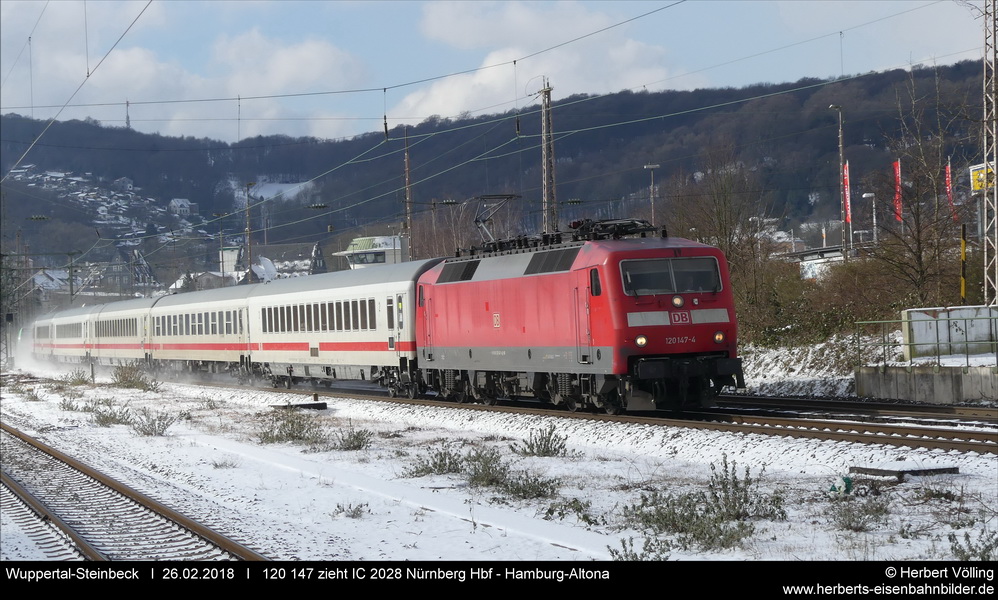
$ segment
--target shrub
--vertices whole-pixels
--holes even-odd
[[[856,532],[863,532],[871,530],[876,524],[885,522],[890,512],[888,499],[881,496],[872,497],[843,496],[833,499],[831,513],[832,521],[838,528]]]
[[[343,505],[338,503],[336,508],[331,515],[335,518],[336,517],[343,516],[347,518],[358,519],[362,517],[365,513],[369,513],[370,511],[367,504],[363,503],[355,506],[351,504]]]
[[[948,537],[951,545],[951,550],[955,558],[962,561],[968,561],[975,560],[988,562],[992,562],[998,559],[998,532],[982,530],[979,534],[978,539],[978,543],[973,542],[970,537],[969,533],[964,533],[964,543],[960,542],[955,534],[950,533]]]
[[[546,478],[521,470],[512,470],[509,465],[502,460],[498,450],[491,448],[471,450],[464,459],[465,472],[472,487],[487,487],[494,488],[519,499],[531,499],[549,497],[555,494],[560,483],[558,479]]]
[[[319,444],[324,442],[326,438],[321,426],[316,419],[300,410],[291,408],[271,411],[264,416],[260,438],[263,443],[303,442],[313,444]]]
[[[606,520],[602,517],[596,517],[590,514],[592,503],[589,501],[582,501],[577,498],[573,498],[569,500],[562,500],[554,503],[546,510],[544,520],[551,520],[555,518],[562,520],[568,516],[574,514],[579,521],[589,526],[606,525]]]
[[[361,450],[370,446],[374,435],[371,431],[364,429],[355,429],[351,428],[345,432],[341,431],[336,433],[336,448],[341,450],[352,451]]]
[[[404,473],[404,476],[412,478],[430,475],[440,475],[461,473],[463,469],[463,460],[461,456],[449,448],[445,447],[430,452],[429,456],[420,459]]]
[[[118,407],[113,400],[105,399],[99,404],[95,403],[89,403],[85,409],[92,414],[92,422],[99,427],[108,427],[119,424],[128,425],[132,423],[132,415],[127,404]]]
[[[556,478],[548,478],[526,471],[518,470],[510,472],[508,477],[498,487],[504,492],[515,498],[529,500],[529,499],[548,498],[556,495],[561,481]]]
[[[123,388],[130,388],[153,392],[160,391],[161,387],[159,382],[149,377],[140,364],[134,363],[125,365],[118,365],[112,373],[112,386]]]
[[[153,412],[147,408],[143,408],[138,410],[132,420],[131,425],[132,429],[140,435],[147,436],[164,436],[168,428],[176,421],[178,417],[161,412]]]
[[[77,386],[87,385],[91,383],[90,375],[83,368],[78,368],[66,373],[61,380],[68,385]]]
[[[643,545],[643,549],[640,553],[634,550],[633,542],[633,538],[629,538],[625,540],[621,540],[621,550],[617,550],[608,546],[608,550],[613,561],[665,561],[670,559],[669,551],[672,549],[667,542],[653,538],[645,538]]]
[[[476,487],[498,487],[507,479],[509,472],[509,466],[503,462],[497,449],[491,448],[476,448],[468,453],[464,460],[464,467],[469,479],[469,485]]]
[[[623,514],[627,522],[654,535],[675,534],[677,546],[685,549],[694,546],[707,550],[735,547],[744,540],[754,534],[755,527],[748,519],[785,520],[787,516],[783,506],[783,497],[779,494],[763,494],[756,491],[757,482],[746,467],[743,478],[738,476],[735,462],[729,464],[725,455],[720,470],[711,464],[712,474],[706,490],[680,494],[666,494],[656,491],[641,495],[641,503],[624,507]],[[657,550],[670,549],[672,544],[667,542]]]
[[[559,435],[555,433],[555,427],[552,423],[548,428],[540,430],[535,430],[531,432],[526,442],[521,445],[516,443],[509,445],[512,451],[523,456],[555,457],[564,456],[567,454],[566,436]]]

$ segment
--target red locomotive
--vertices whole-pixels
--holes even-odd
[[[741,359],[737,358],[737,325],[726,261],[719,249],[681,238],[644,237],[654,229],[645,221],[576,222],[571,241],[558,234],[539,240],[522,239],[490,244],[485,252],[441,262],[422,275],[417,284],[416,337],[419,370],[410,369],[408,384],[428,388],[459,401],[471,399],[492,403],[499,398],[531,397],[569,408],[596,406],[614,414],[626,409],[672,409],[708,405],[724,385],[744,387]]]

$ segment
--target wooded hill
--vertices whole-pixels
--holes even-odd
[[[553,82],[557,197],[562,206],[563,221],[578,216],[626,216],[619,211],[640,212],[642,205],[620,206],[625,199],[649,198],[649,172],[643,166],[655,163],[656,195],[664,199],[663,212],[669,211],[669,188],[698,179],[706,171],[737,168],[752,173],[751,193],[757,216],[776,218],[781,228],[797,227],[800,223],[838,219],[838,114],[830,105],[843,107],[845,156],[850,161],[855,197],[860,198],[864,178],[888,171],[894,158],[891,143],[917,144],[917,135],[944,137],[957,179],[957,197],[968,190],[966,166],[982,162],[979,143],[982,87],[980,62],[965,62],[950,66],[872,73],[836,80],[804,79],[796,82],[735,88],[656,92],[623,92],[602,96],[577,95],[557,100],[557,82]],[[151,135],[88,120],[54,123],[22,161],[43,169],[88,173],[108,183],[123,176],[131,179],[142,194],[164,204],[178,196],[200,204],[202,215],[233,211],[233,187],[265,177],[273,181],[314,181],[310,202],[327,206],[323,214],[287,203],[270,208],[272,225],[305,219],[301,224],[280,229],[271,242],[323,234],[331,223],[339,232],[369,223],[399,224],[404,214],[404,146],[408,141],[415,212],[428,213],[437,201],[462,201],[484,194],[515,194],[521,196],[511,207],[510,229],[536,227],[540,213],[541,167],[539,106],[473,118],[431,118],[413,127],[373,132],[343,141],[264,135],[231,144],[214,140]],[[2,117],[0,164],[6,175],[46,124],[10,113]],[[5,244],[12,235],[5,223]],[[670,202],[684,202],[678,194]]]

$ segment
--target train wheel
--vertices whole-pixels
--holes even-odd
[[[599,397],[602,407],[606,414],[615,416],[622,414],[624,410],[621,404],[619,393],[615,390],[607,394]]]
[[[570,412],[576,412],[578,409],[578,403],[574,397],[555,393],[551,401],[556,405],[560,405]]]
[[[392,398],[396,398],[398,394],[397,389],[395,385],[391,383],[389,383],[387,387],[388,396]]]
[[[415,399],[418,395],[418,391],[416,383],[411,383],[406,386],[405,393],[406,391],[406,396],[410,399]]]

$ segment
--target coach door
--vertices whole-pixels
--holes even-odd
[[[389,351],[395,350],[397,356],[401,351],[401,337],[403,324],[404,320],[401,311],[402,295],[393,296],[386,297],[385,303],[388,340],[387,341]]]

